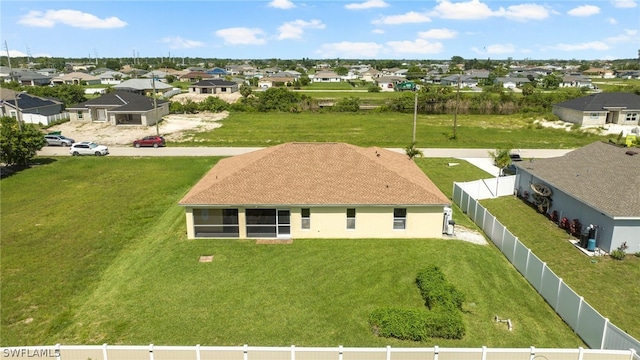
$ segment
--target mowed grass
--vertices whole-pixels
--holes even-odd
[[[296,239],[292,245],[259,245],[247,240],[186,240],[184,211],[176,203],[217,160],[213,158],[61,158],[2,179],[2,244],[1,263],[2,345],[73,344],[110,344],[225,345],[378,346],[524,347],[575,347],[584,345],[494,247],[434,239],[381,240],[332,240]],[[415,308],[424,306],[414,282],[418,270],[433,264],[440,266],[449,280],[466,295],[464,320],[468,331],[463,340],[434,339],[421,343],[378,338],[372,334],[366,321],[372,310],[383,306]],[[433,170],[434,178],[444,190],[453,174],[439,175],[457,167]],[[513,320],[514,331],[509,332],[505,324],[493,322],[495,315]],[[429,164],[425,158],[420,166],[427,171],[445,164]],[[197,262],[201,255],[214,255],[212,263]]]
[[[514,197],[505,197],[496,199],[484,200],[480,202],[493,214],[516,236],[556,273],[564,282],[581,296],[602,315],[606,317],[614,324],[637,339],[640,339],[640,306],[635,305],[640,303],[640,258],[629,254],[621,261],[606,257],[588,257],[574,247],[568,240],[572,237],[534,209]]]
[[[192,133],[193,140],[176,144],[178,146],[268,146],[289,142],[344,142],[361,146],[375,146],[397,148],[404,148],[411,143],[413,135],[413,114],[404,114],[395,112],[383,113],[372,111],[369,112],[349,113],[322,112],[318,113],[242,113],[234,112],[220,122],[222,126],[211,131]],[[456,138],[452,139],[454,119],[452,115],[418,115],[416,121],[416,142],[418,147],[429,148],[577,148],[598,140],[607,140],[605,136],[578,131],[568,131],[559,129],[545,128],[533,124],[533,119],[517,115],[504,116],[486,115],[458,115],[456,123]]]

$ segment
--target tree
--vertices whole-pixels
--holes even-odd
[[[494,151],[489,152],[490,157],[494,160],[494,164],[499,168],[500,174],[502,174],[503,169],[507,166],[511,164],[511,156],[510,158],[511,149],[505,148],[499,148]]]
[[[339,76],[344,76],[348,74],[349,70],[345,67],[344,66],[340,66],[335,69],[336,74],[341,75]]]
[[[562,80],[560,77],[553,74],[549,74],[543,78],[542,83],[543,88],[548,89],[557,89],[559,86]]]
[[[105,66],[105,67],[110,69],[113,70],[119,70],[121,69],[121,65],[119,61],[114,59],[110,59],[106,61]]]
[[[529,83],[522,85],[522,95],[525,96],[529,96],[534,94],[535,90],[534,86]]]
[[[409,145],[404,149],[407,156],[412,160],[416,157],[421,157],[424,155],[421,149],[416,148],[416,144],[414,141],[413,143]]]
[[[16,118],[10,117],[2,117],[0,120],[0,161],[10,166],[15,165],[28,166],[29,162],[36,156],[38,150],[42,149],[46,144],[43,134],[32,124],[19,124]]]
[[[239,91],[240,93],[245,99],[249,97],[253,92],[253,91],[250,86],[242,86]]]

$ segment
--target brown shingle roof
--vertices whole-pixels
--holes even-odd
[[[526,161],[515,163],[517,167],[521,168],[550,185],[613,217],[640,217],[640,149],[634,148],[623,148],[615,145],[602,142],[596,142],[556,158],[536,159],[532,162]],[[629,151],[638,153],[635,155],[627,155]]]
[[[222,160],[203,177],[180,201],[180,205],[394,205],[416,205],[449,204],[449,200],[417,166],[404,154],[375,147],[364,148],[342,143],[287,143]]]

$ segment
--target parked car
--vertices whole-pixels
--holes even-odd
[[[87,155],[103,156],[109,154],[108,146],[100,145],[93,142],[80,142],[72,145],[70,149],[70,154],[74,156]]]
[[[155,148],[163,146],[165,146],[166,142],[164,137],[162,136],[146,136],[141,139],[138,139],[133,142],[133,146],[138,148],[140,147],[147,146],[151,146]]]
[[[75,140],[64,136],[62,135],[54,135],[48,134],[44,136],[48,146],[53,146],[51,145],[60,146],[70,146],[75,143]]]

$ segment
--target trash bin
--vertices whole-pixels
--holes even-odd
[[[449,220],[447,226],[447,230],[446,234],[449,235],[453,235],[454,233],[455,221],[453,220]]]
[[[594,239],[589,239],[588,241],[587,250],[590,251],[595,251],[596,244],[596,240]]]

